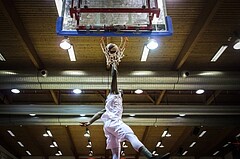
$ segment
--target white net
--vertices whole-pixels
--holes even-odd
[[[113,64],[120,65],[118,64],[122,61],[121,60],[124,56],[123,52],[121,52],[117,45],[112,43],[109,43],[106,47],[106,51],[104,52],[107,62],[106,60],[107,64],[107,65],[111,65]]]
[[[118,64],[122,61],[121,60],[124,56],[124,54],[126,43],[128,39],[125,37],[126,38],[121,37],[121,42],[119,46],[117,46],[117,45],[113,43],[108,43],[110,44],[105,45],[104,38],[102,37],[100,45],[104,54],[106,58],[106,63],[108,66],[113,65],[120,65]]]

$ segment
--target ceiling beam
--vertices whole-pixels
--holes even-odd
[[[232,136],[231,132],[232,134],[233,130],[228,129],[224,129],[223,127],[224,133],[219,132],[215,140],[214,141],[214,142],[208,144],[208,146],[206,146],[204,151],[205,153],[205,155],[209,155],[209,156],[213,154],[214,152],[214,150],[218,150],[218,148],[224,146],[220,144],[223,143],[224,139],[228,138],[230,135]]]
[[[240,143],[239,142],[239,138],[235,137],[239,134],[239,127],[235,127],[237,128],[233,128],[231,132],[226,135],[224,139],[211,150],[212,151],[207,153],[210,154],[216,152],[218,150],[220,150],[220,151],[222,155],[223,156],[224,156],[229,153],[232,152],[233,152],[234,148],[235,150],[239,150],[238,149]],[[223,147],[225,145],[228,144],[230,144],[226,147]],[[222,147],[221,149],[218,149],[220,148],[218,147]]]
[[[0,92],[0,100],[5,104],[10,104],[9,100],[8,100],[7,96]]]
[[[97,94],[100,98],[103,103],[105,103],[105,96],[99,91],[97,91]]]
[[[22,44],[26,52],[26,53],[29,57],[34,65],[37,69],[43,69],[44,67],[44,66],[38,55],[38,54],[33,44],[31,39],[28,34],[22,22],[20,17],[16,11],[14,4],[12,0],[1,0],[0,3],[0,8],[3,13],[7,19],[14,29],[17,34],[17,36]]]
[[[73,155],[74,153],[75,159],[78,159],[79,155],[77,152],[76,147],[74,143],[72,135],[70,131],[69,126],[66,126],[65,129],[67,133],[67,137],[69,138],[68,142],[69,140],[70,147],[72,151]]]
[[[155,103],[154,99],[147,93],[145,93],[146,97],[153,103]]]
[[[182,118],[172,117],[140,117],[136,118],[123,117],[123,121],[127,124],[131,126],[156,126],[154,125],[161,126],[197,126],[200,124],[202,124],[206,126],[239,126],[240,124],[240,115],[236,115],[234,116],[206,116],[186,117]],[[6,115],[1,115],[0,118],[0,125],[4,125],[2,126],[9,125],[48,125],[79,125],[80,122],[86,122],[91,119],[89,118],[91,117],[61,116],[41,116],[37,118],[26,118],[26,116],[20,116],[16,115],[12,116]],[[102,120],[98,120],[91,125],[103,125]]]
[[[202,89],[209,90],[240,90],[240,73],[238,72],[223,71],[216,75],[211,74],[206,76],[200,75],[205,71],[192,71],[190,76],[186,78],[179,77],[179,71],[152,71],[153,75],[149,76],[136,76],[130,75],[126,72],[122,73],[122,75],[118,77],[118,84],[120,89],[127,90],[134,90],[138,88],[145,90],[196,90],[201,86]],[[71,89],[75,87],[79,88],[80,87],[85,90],[109,90],[109,81],[108,76],[106,72],[94,72],[84,71],[89,75],[75,76],[63,76],[61,71],[51,71],[47,77],[41,77],[37,76],[36,71],[31,71],[27,72],[17,71],[15,75],[9,74],[0,74],[0,89],[10,89],[14,87],[21,89],[52,89],[54,90]],[[208,73],[214,73],[213,71]],[[168,74],[167,76],[163,74]],[[88,78],[91,77],[91,80]]]
[[[32,129],[27,126],[23,126],[24,134],[30,138],[28,139],[34,143],[33,145],[35,145],[40,151],[42,155],[43,156],[47,159],[48,157],[46,154],[46,153],[42,147],[41,147],[39,143],[41,142],[37,141],[37,140],[31,132],[33,132],[30,130]]]
[[[194,48],[200,36],[207,27],[209,23],[210,23],[218,8],[221,2],[221,0],[209,0],[211,1],[207,1],[207,3],[204,7],[204,9],[200,15],[199,14],[198,20],[193,26],[193,28],[191,32],[187,38],[184,45],[183,45],[182,49],[178,55],[177,59],[175,61],[173,66],[173,70],[179,70],[183,65],[187,59]]]
[[[193,130],[193,128],[185,127],[184,131],[182,133],[178,139],[175,143],[171,150],[170,149],[170,154],[175,155],[177,155],[177,152],[178,150],[184,142],[190,135],[191,137],[191,134]]]
[[[161,92],[157,99],[155,104],[158,105],[160,104],[165,94],[166,90],[165,90],[161,91]]]
[[[214,93],[207,99],[206,104],[206,105],[210,105],[214,100],[215,102],[216,97],[223,91],[221,90],[216,90],[218,91],[214,91]]]
[[[5,154],[9,155],[10,158],[15,159],[19,159],[23,156],[21,156],[19,151],[14,148],[14,147],[10,145],[9,139],[8,139],[1,134],[3,133],[0,133],[0,139],[1,137],[0,144],[0,152],[7,153]]]
[[[53,90],[49,90],[52,98],[53,98],[54,103],[57,105],[59,105],[59,101],[57,96],[55,92]]]
[[[188,116],[218,116],[225,115],[234,116],[240,115],[240,107],[237,105],[214,105],[210,107],[207,105],[160,105],[162,106],[143,104],[145,105],[125,105],[123,116],[128,116],[131,114],[136,114],[136,116],[144,116],[151,117],[160,116],[158,117],[165,116],[175,117],[179,116],[179,113],[184,113]],[[79,116],[79,114],[85,114],[90,116],[101,110],[102,110],[102,105],[58,105],[58,109],[56,109],[56,105],[20,105],[22,106],[16,105],[8,105],[2,104],[4,105],[0,105],[0,115],[27,115],[33,112],[39,115],[50,115],[73,116]]]

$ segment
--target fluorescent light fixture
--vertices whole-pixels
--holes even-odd
[[[2,75],[14,75],[18,74],[18,73],[10,71],[5,70],[1,70],[0,73]]]
[[[224,148],[228,146],[231,142],[229,142],[224,145],[223,146]]]
[[[185,117],[187,115],[184,113],[180,113],[179,116],[181,117]]]
[[[37,115],[33,113],[32,113],[28,114],[33,117]]]
[[[185,155],[189,152],[188,151],[184,151],[182,155],[184,156]]]
[[[93,156],[93,152],[90,148],[89,155],[89,156]]]
[[[215,151],[217,152],[213,153],[213,156],[217,155],[219,152],[220,151]]]
[[[2,54],[0,52],[0,61],[6,61],[6,60]]]
[[[59,149],[55,155],[57,156],[61,156],[62,154],[62,153]]]
[[[196,143],[195,140],[194,143],[193,141],[189,147],[193,147]]]
[[[159,141],[156,146],[156,147],[160,147],[160,146],[162,143],[163,142]]]
[[[205,91],[202,89],[198,89],[196,92],[196,94],[203,94]]]
[[[162,156],[160,157],[163,158],[167,156],[170,155],[170,152],[168,152]],[[169,158],[168,156],[167,158]]]
[[[73,93],[78,94],[82,93],[82,90],[78,89],[74,89],[73,92]]]
[[[129,74],[135,76],[145,76],[154,75],[156,74],[152,71],[133,71]]]
[[[144,45],[144,47],[141,59],[142,62],[146,61],[149,53],[149,47],[148,49],[146,45]]]
[[[70,61],[76,61],[75,53],[74,52],[73,45],[70,45],[72,46],[68,49],[68,53],[69,55]]]
[[[153,50],[157,48],[158,46],[158,44],[156,40],[154,39],[150,39],[147,45],[146,46],[148,49]]]
[[[240,137],[240,132],[237,136],[236,134],[236,138]]]
[[[225,45],[221,46],[221,47],[214,56],[211,60],[211,62],[216,62],[218,59],[227,48],[229,46],[226,45]]]
[[[152,153],[154,156],[158,156],[159,155],[156,151],[155,149]]]
[[[16,142],[22,147],[24,147],[24,146],[20,141]]]
[[[11,89],[11,92],[16,94],[20,93],[20,90],[16,89]]]
[[[134,94],[139,94],[143,93],[143,90],[139,89],[138,89],[134,91],[136,93]]]
[[[238,39],[234,45],[233,47],[234,49],[239,50],[240,48],[240,39]]]
[[[70,44],[70,40],[67,38],[66,38],[62,40],[60,44],[60,47],[65,50],[70,49],[72,45]]]
[[[121,154],[123,156],[125,156],[125,153],[122,149]]]
[[[91,141],[89,141],[86,147],[89,148],[93,147],[92,146],[92,145]]]
[[[62,75],[75,76],[81,76],[86,75],[88,74],[84,71],[72,70],[65,70],[67,71],[62,71],[61,75],[62,73]]]
[[[58,153],[61,155],[62,155],[62,153],[59,149]]]
[[[26,153],[30,156],[31,156],[30,150],[29,152],[27,149]]]
[[[53,141],[53,145],[56,147],[58,147],[57,142],[55,141]]]
[[[48,128],[46,131],[49,137],[53,137],[53,136],[50,130]]]
[[[92,156],[94,155],[91,153],[89,153],[90,158]]]
[[[165,130],[162,135],[162,137],[165,137],[168,132],[169,131]]]
[[[43,134],[44,137],[48,137],[48,134],[46,133]]]
[[[162,141],[159,141],[156,146],[157,147],[163,148],[164,146],[162,143]]]
[[[89,133],[85,133],[84,136],[85,137],[90,137],[90,134]]]
[[[90,137],[90,132],[88,128],[86,128],[86,132],[84,133],[84,137],[90,138],[88,137]]]
[[[62,0],[55,0],[55,4],[58,12],[59,17],[62,17],[62,7],[63,3]]]
[[[171,137],[171,134],[168,132],[166,135],[166,137]]]
[[[92,157],[94,155],[91,153],[89,153],[89,157]]]
[[[128,146],[127,147],[126,142],[123,142],[122,145],[123,148],[127,148]]]
[[[162,137],[165,137],[168,131],[166,130],[165,130],[162,135]]]
[[[14,133],[10,130],[7,130],[8,133],[13,137],[15,137]]]
[[[205,129],[204,132],[203,130],[199,136],[199,138],[204,136],[204,135],[207,131]]]
[[[222,75],[223,73],[224,72],[216,71],[207,71],[205,72],[200,73],[197,75],[204,76],[213,76]]]

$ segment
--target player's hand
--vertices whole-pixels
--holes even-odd
[[[80,126],[82,126],[86,127],[90,125],[90,123],[88,122],[84,122],[80,123]]]

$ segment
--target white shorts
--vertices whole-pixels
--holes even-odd
[[[121,120],[116,121],[114,120],[109,120],[104,123],[104,132],[107,139],[106,142],[107,144],[106,149],[110,149],[120,147],[120,142],[124,141],[126,140],[125,136],[127,135],[125,134],[134,134],[133,130]]]

